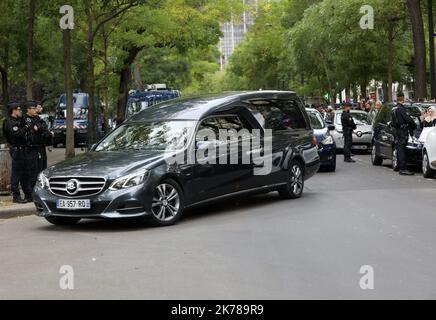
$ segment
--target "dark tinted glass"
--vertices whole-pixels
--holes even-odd
[[[392,105],[383,105],[382,107],[376,116],[374,124],[386,124],[391,121],[391,119]]]
[[[288,101],[259,101],[249,107],[255,117],[264,128],[280,131],[281,130],[288,130],[306,128],[307,126],[305,119],[296,101],[292,100]]]
[[[312,129],[321,129],[325,128],[325,126],[324,122],[319,114],[320,113],[314,112],[307,112]]]
[[[229,130],[234,130],[239,131],[243,129],[244,127],[238,117],[221,117],[223,118],[218,118],[218,120],[220,124],[222,129]]]

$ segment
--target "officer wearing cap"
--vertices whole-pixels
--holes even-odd
[[[27,145],[25,161],[26,174],[29,180],[29,187],[32,191],[36,183],[43,159],[43,149],[45,149],[45,144],[49,137],[50,133],[47,127],[41,125],[41,120],[38,115],[37,108],[38,103],[35,101],[27,101],[25,105],[27,112],[24,118],[27,131]]]
[[[9,116],[4,120],[3,129],[3,133],[9,145],[9,150],[12,160],[11,185],[14,203],[25,203],[29,201],[21,199],[21,197],[19,188],[20,184],[26,199],[29,199],[32,192],[29,188],[29,184],[27,180],[27,176],[25,174],[25,154],[27,142],[27,137],[26,128],[22,117],[21,104],[19,103],[10,103],[8,106],[8,112]]]
[[[347,162],[352,163],[356,162],[352,159],[351,155],[352,147],[352,137],[353,131],[357,128],[355,123],[350,113],[351,107],[352,109],[352,104],[350,103],[345,103],[344,105],[344,109],[341,116],[342,128],[343,128],[344,148],[344,161]]]
[[[392,125],[394,129],[395,144],[397,155],[398,167],[400,175],[413,175],[415,174],[407,170],[407,156],[406,151],[409,138],[409,133],[413,133],[417,126],[414,120],[408,114],[404,105],[404,94],[401,92],[397,94],[397,103],[394,107],[392,111]]]

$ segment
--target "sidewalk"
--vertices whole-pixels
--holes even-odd
[[[22,216],[26,216],[35,214],[36,211],[35,206],[33,203],[21,204],[13,204],[12,201],[12,197],[10,196],[0,196],[0,220],[3,219],[8,219]]]
[[[33,203],[20,204],[13,204],[12,201],[12,197],[6,197],[0,196],[0,220],[20,217],[34,215],[36,211],[35,206]]]
[[[20,204],[16,204],[12,203],[12,196],[7,196],[0,195],[0,220],[3,219],[15,218],[16,217],[32,215],[36,213],[36,209],[34,203]],[[57,148],[47,152],[48,158],[48,165],[50,166],[55,164],[63,160],[65,156],[65,148]],[[76,156],[84,152],[85,151],[80,148],[75,148]]]

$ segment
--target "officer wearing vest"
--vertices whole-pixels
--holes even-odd
[[[25,105],[27,112],[24,118],[27,131],[27,145],[25,161],[26,174],[29,180],[29,187],[33,190],[34,187],[37,181],[38,174],[40,173],[41,164],[43,160],[43,149],[45,149],[45,144],[49,137],[50,133],[46,126],[41,125],[41,120],[38,115],[37,110],[37,102],[33,101],[28,101]]]
[[[415,174],[407,170],[407,155],[406,151],[409,138],[409,134],[413,134],[417,126],[414,120],[408,114],[404,105],[404,93],[397,93],[397,103],[394,107],[392,111],[392,125],[394,129],[395,145],[397,153],[398,167],[400,175],[413,175]]]
[[[353,132],[357,127],[350,113],[351,107],[352,109],[352,105],[351,103],[347,103],[344,105],[344,109],[341,116],[341,121],[343,130],[344,144],[344,161],[346,162],[353,163],[356,161],[351,158],[352,144],[352,136]]]
[[[32,192],[29,188],[29,184],[25,172],[25,157],[27,142],[27,131],[22,117],[21,104],[19,103],[10,103],[8,106],[8,111],[9,115],[5,120],[3,126],[3,133],[9,145],[9,150],[12,160],[11,185],[11,189],[13,196],[13,203],[25,203],[30,201]],[[26,199],[22,200],[19,188],[20,184]]]

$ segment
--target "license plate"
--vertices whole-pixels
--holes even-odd
[[[368,147],[364,145],[356,145],[352,147],[354,148],[352,149],[364,150],[368,149]]]
[[[90,200],[70,200],[58,199],[57,202],[57,209],[74,210],[83,210],[90,209],[91,207]]]

